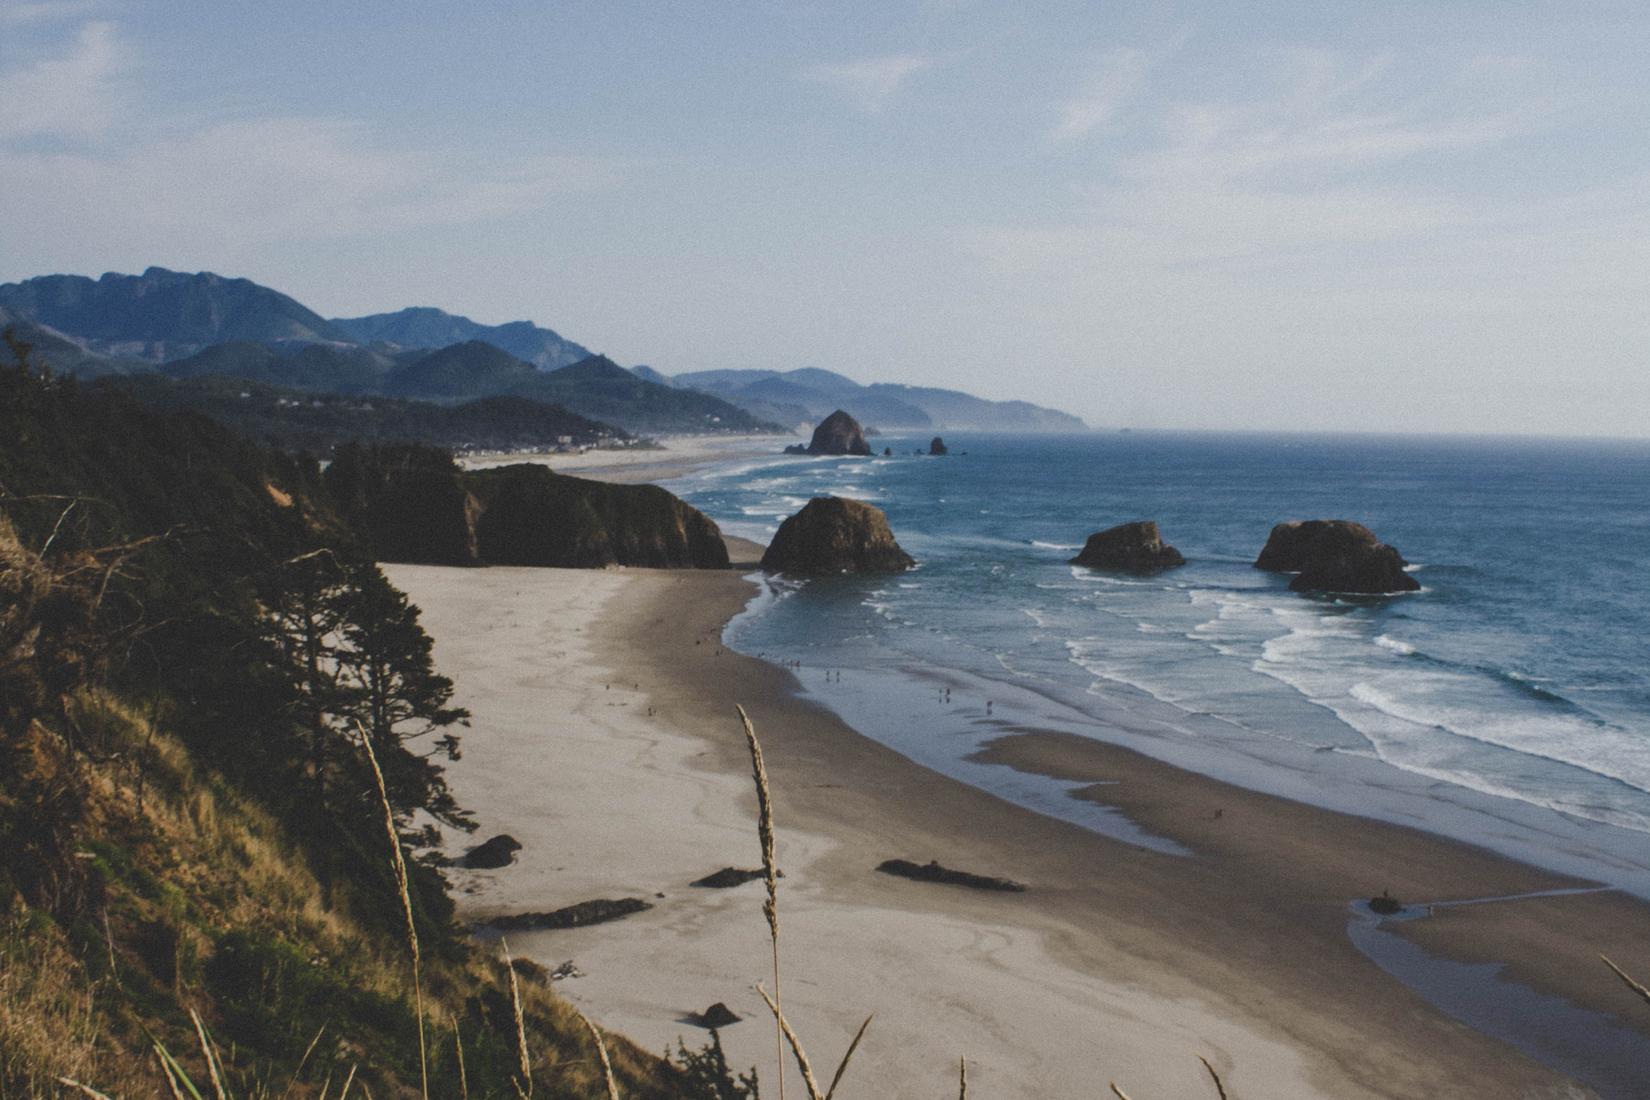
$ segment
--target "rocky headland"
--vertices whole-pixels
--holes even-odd
[[[1274,527],[1254,566],[1267,571],[1296,573],[1290,585],[1291,590],[1367,594],[1387,594],[1419,590],[1420,584],[1405,571],[1406,561],[1394,547],[1380,542],[1369,528],[1348,520],[1316,520],[1283,522]]]
[[[665,490],[653,485],[624,485],[563,476],[541,465],[523,464],[464,472],[445,451],[420,447],[340,447],[326,475],[328,483],[379,561],[451,565],[491,564],[566,567],[633,566],[675,568],[729,568],[729,557],[720,531],[713,521]]]
[[[1126,523],[1090,535],[1080,553],[1070,563],[1094,569],[1146,574],[1182,565],[1186,561],[1176,548],[1163,542],[1157,523],[1149,520]]]
[[[817,497],[782,523],[761,560],[762,570],[797,575],[896,572],[911,568],[917,563],[896,542],[883,511],[865,503],[837,497]]]

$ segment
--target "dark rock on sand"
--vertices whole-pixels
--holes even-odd
[[[921,881],[957,885],[974,889],[1010,892],[1025,892],[1026,885],[1007,879],[980,875],[946,868],[934,860],[923,866],[900,858],[883,862],[876,870],[884,873]]]
[[[701,1013],[691,1014],[688,1018],[693,1025],[708,1029],[719,1029],[741,1021],[742,1017],[738,1016],[722,1002],[715,1002]]]
[[[494,869],[506,866],[514,862],[514,853],[522,848],[521,844],[508,834],[500,834],[468,850],[464,856],[458,861],[461,866],[471,869]]]
[[[703,888],[724,889],[732,888],[764,877],[764,871],[760,869],[742,869],[729,866],[691,883],[691,886]]]
[[[1400,912],[1403,908],[1402,903],[1397,899],[1392,897],[1388,892],[1383,890],[1381,895],[1371,898],[1368,903],[1371,911],[1379,915],[1391,915]]]
[[[796,575],[895,572],[910,568],[916,564],[896,543],[883,512],[868,504],[836,497],[817,497],[782,523],[760,561],[762,570]]]
[[[936,436],[931,441],[928,454],[934,456],[941,456],[949,454],[948,449],[941,436]]]
[[[533,912],[495,917],[480,923],[482,927],[503,931],[569,929],[612,921],[653,908],[649,902],[635,898],[618,899],[597,899],[583,902],[550,912]]]
[[[1297,573],[1290,585],[1291,590],[1370,594],[1383,594],[1419,590],[1419,583],[1403,569],[1407,563],[1395,548],[1380,542],[1366,526],[1346,520],[1289,521],[1275,526],[1254,565],[1263,570]]]
[[[1121,525],[1090,535],[1082,551],[1072,559],[1072,563],[1096,569],[1123,571],[1143,574],[1183,565],[1185,560],[1178,550],[1162,541],[1156,521],[1138,521]]]
[[[823,420],[816,428],[805,452],[815,455],[854,455],[867,456],[872,453],[864,432],[859,423],[844,410],[838,409]]]

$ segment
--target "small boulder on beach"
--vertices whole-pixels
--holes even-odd
[[[694,887],[716,889],[727,889],[764,878],[765,872],[761,869],[743,869],[729,866],[689,883]],[[782,872],[779,877],[783,877]]]
[[[461,866],[470,869],[495,869],[507,866],[514,862],[514,853],[522,849],[522,844],[508,834],[499,834],[476,846],[469,849],[458,861]]]
[[[498,916],[479,922],[477,927],[499,931],[528,931],[565,929],[583,927],[619,919],[652,908],[651,903],[635,898],[595,899],[548,912],[531,912]]]
[[[1147,574],[1182,565],[1186,561],[1176,548],[1163,542],[1157,523],[1149,520],[1122,524],[1090,535],[1081,551],[1070,563],[1094,569]]]
[[[722,1002],[716,1002],[700,1013],[692,1014],[689,1018],[694,1025],[707,1029],[719,1029],[739,1022],[743,1019]]]
[[[1023,892],[1027,889],[1024,884],[1008,879],[976,874],[944,867],[936,861],[921,864],[901,859],[890,859],[877,866],[878,872],[920,881],[963,886],[971,889],[1008,892]]]
[[[1392,915],[1402,911],[1403,905],[1399,900],[1391,896],[1387,891],[1383,890],[1380,895],[1370,898],[1368,904],[1371,911],[1378,915]]]

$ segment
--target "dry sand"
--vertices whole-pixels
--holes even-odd
[[[550,909],[597,897],[649,899],[653,910],[596,928],[513,935],[512,948],[551,966],[571,958],[586,974],[558,986],[602,1023],[653,1049],[705,1038],[682,1017],[720,1000],[748,1019],[722,1033],[735,1065],[759,1065],[768,1096],[775,1096],[773,1033],[752,985],[772,979],[758,882],[721,892],[687,885],[712,870],[758,863],[748,765],[733,703],[746,703],[763,736],[778,803],[785,1006],[826,1075],[865,1014],[877,1014],[843,1091],[846,1096],[945,1095],[965,1054],[973,1095],[995,1099],[1096,1096],[1114,1079],[1136,1098],[1214,1096],[1197,1055],[1219,1066],[1234,1097],[1551,1097],[1575,1095],[1557,1075],[1433,1010],[1352,948],[1344,932],[1349,898],[1378,885],[1415,899],[1523,891],[1568,883],[1493,856],[1415,833],[1246,793],[1104,745],[1034,733],[1008,737],[991,750],[994,760],[1029,771],[1116,782],[1090,792],[1195,851],[1190,859],[1155,855],[1031,813],[909,763],[798,698],[789,672],[721,649],[720,628],[751,594],[750,584],[733,573],[390,567],[387,571],[424,611],[439,662],[475,716],[451,782],[487,834],[509,832],[525,844],[512,868],[457,874],[465,917]],[[1644,907],[1604,895],[1465,910],[1418,926],[1430,949],[1471,952],[1477,927],[1517,946],[1521,976],[1626,1015],[1634,1011],[1589,964],[1592,943],[1637,959],[1650,938]],[[1025,880],[1026,894],[992,894],[889,878],[873,868],[896,856]],[[1584,944],[1565,928],[1578,914],[1603,924]]]
[[[521,453],[480,453],[461,457],[465,469],[481,469],[520,463],[544,464],[559,472],[589,479],[631,484],[655,482],[756,453],[778,453],[786,441],[784,437],[768,435],[715,435],[711,436],[672,436],[660,438],[656,448],[594,449],[579,453],[555,454]]]

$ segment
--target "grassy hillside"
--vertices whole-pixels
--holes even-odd
[[[149,410],[120,393],[41,376],[25,367],[0,369],[0,837],[0,1097],[83,1095],[65,1077],[118,1097],[171,1095],[168,1072],[206,1086],[215,1071],[233,1096],[333,1096],[347,1076],[379,1096],[418,1095],[425,1066],[430,1096],[514,1096],[526,1057],[540,1098],[606,1095],[592,1034],[532,967],[516,976],[456,927],[431,822],[464,829],[468,817],[447,792],[440,764],[459,750],[466,714],[450,706],[451,686],[434,668],[417,613],[367,558],[314,466],[246,442],[202,417]],[[611,1035],[604,1037],[625,1097],[704,1096],[678,1070]]]

